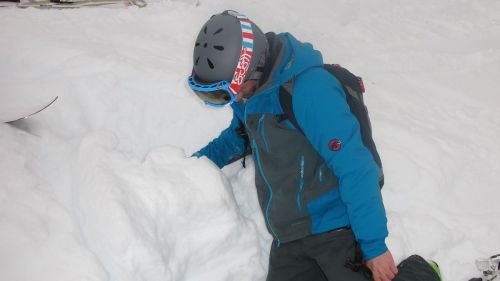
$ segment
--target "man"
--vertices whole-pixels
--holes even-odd
[[[342,87],[336,79],[324,69],[321,54],[308,43],[301,43],[290,34],[265,34],[245,16],[234,11],[226,11],[211,17],[202,28],[196,40],[193,59],[193,70],[188,82],[193,91],[208,104],[214,106],[231,106],[234,114],[231,124],[222,134],[194,155],[206,156],[221,168],[251,152],[256,165],[256,184],[259,200],[268,229],[275,241],[271,247],[268,280],[305,280],[356,281],[366,280],[365,275],[345,266],[354,260],[356,240],[376,281],[391,281],[397,272],[392,256],[385,243],[388,234],[386,217],[378,183],[379,169],[369,151],[361,141],[359,123],[349,110]],[[279,98],[280,89],[293,81],[293,113],[300,128],[296,128],[285,116]],[[248,142],[242,132],[248,133]]]

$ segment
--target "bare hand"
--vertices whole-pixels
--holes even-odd
[[[372,272],[374,281],[391,281],[395,276],[398,272],[398,270],[393,259],[392,255],[389,250],[385,252],[385,253],[372,259],[367,261],[366,264]]]

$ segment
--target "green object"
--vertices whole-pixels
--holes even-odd
[[[439,266],[435,261],[431,260],[427,260],[427,261],[429,264],[434,270],[438,275],[440,279],[438,280],[442,281],[442,277],[441,275]]]

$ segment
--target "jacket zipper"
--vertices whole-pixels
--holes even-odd
[[[269,211],[271,204],[272,199],[273,197],[273,193],[272,188],[270,184],[264,174],[261,161],[260,158],[259,152],[257,147],[255,139],[252,139],[252,144],[254,148],[255,157],[257,161],[257,165],[261,176],[269,190],[269,198],[266,206],[265,215],[266,223],[268,224],[270,231],[271,229],[272,234],[277,241],[277,244],[279,248],[280,243],[281,243],[270,222],[269,215]]]
[[[262,115],[260,119],[259,120],[257,131],[259,131],[262,137],[265,147],[266,151],[269,152],[269,148],[267,140],[264,129],[264,123],[265,115]]]
[[[323,182],[323,174],[322,170],[323,166],[320,166],[319,175],[319,181],[322,182]]]
[[[302,154],[301,158],[300,167],[300,177],[299,186],[299,190],[297,194],[297,204],[299,212],[302,213],[303,211],[302,203],[301,200],[304,182],[304,157]]]

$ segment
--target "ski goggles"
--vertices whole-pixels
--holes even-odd
[[[232,11],[225,11],[230,15],[236,17],[239,21],[242,33],[242,45],[239,59],[231,82],[223,80],[218,82],[203,84],[196,81],[195,76],[194,69],[188,79],[188,84],[195,94],[208,105],[220,107],[232,104],[237,99],[237,94],[246,75],[249,70],[249,66],[253,55],[254,39],[251,22],[245,15]]]
[[[196,82],[194,78],[194,73],[188,79],[188,84],[195,94],[203,101],[208,105],[216,107],[221,107],[232,104],[237,98],[237,94],[232,92],[230,89],[230,83],[226,81],[222,81],[214,83],[208,84],[203,84]]]

